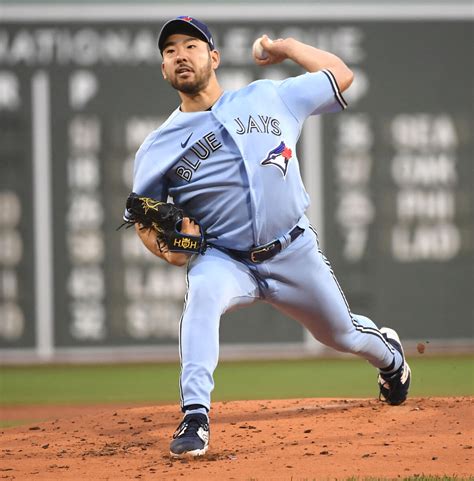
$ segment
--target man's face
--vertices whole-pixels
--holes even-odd
[[[197,38],[183,34],[174,34],[167,37],[162,53],[163,57],[162,68],[163,77],[177,90],[187,94],[197,94],[208,86],[211,77],[219,62],[219,55],[217,51],[210,51],[207,43]]]

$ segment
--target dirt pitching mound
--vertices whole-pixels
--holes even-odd
[[[168,450],[170,439],[181,418],[176,406],[137,407],[132,408],[90,407],[79,415],[55,409],[49,421],[2,430],[0,444],[0,479],[5,480],[159,480],[201,480],[205,481],[242,480],[317,480],[354,477],[378,477],[391,478],[421,475],[446,475],[464,477],[472,475],[473,397],[411,399],[401,406],[391,407],[375,400],[359,399],[313,399],[231,402],[214,404],[211,419],[211,448],[205,457],[192,460],[171,460]]]

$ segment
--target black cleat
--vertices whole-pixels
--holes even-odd
[[[387,328],[381,328],[380,331],[388,342],[402,355],[403,362],[400,368],[395,373],[387,374],[379,373],[378,380],[379,388],[380,390],[379,399],[386,402],[391,405],[399,405],[403,403],[407,397],[411,379],[411,371],[409,366],[405,359],[404,353],[398,334],[393,329]]]
[[[173,440],[170,445],[170,455],[173,457],[201,456],[205,454],[208,448],[210,433],[209,423],[206,415],[197,413],[199,414],[190,414],[186,415],[174,434],[173,436]]]

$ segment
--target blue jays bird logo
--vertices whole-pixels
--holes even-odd
[[[278,146],[270,151],[265,159],[261,163],[261,165],[274,165],[280,169],[285,178],[289,161],[292,157],[292,150],[287,147],[283,141],[278,145]]]

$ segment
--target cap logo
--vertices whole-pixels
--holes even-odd
[[[180,16],[182,17],[177,17],[188,22],[190,22],[194,19],[192,17],[186,16]]]

